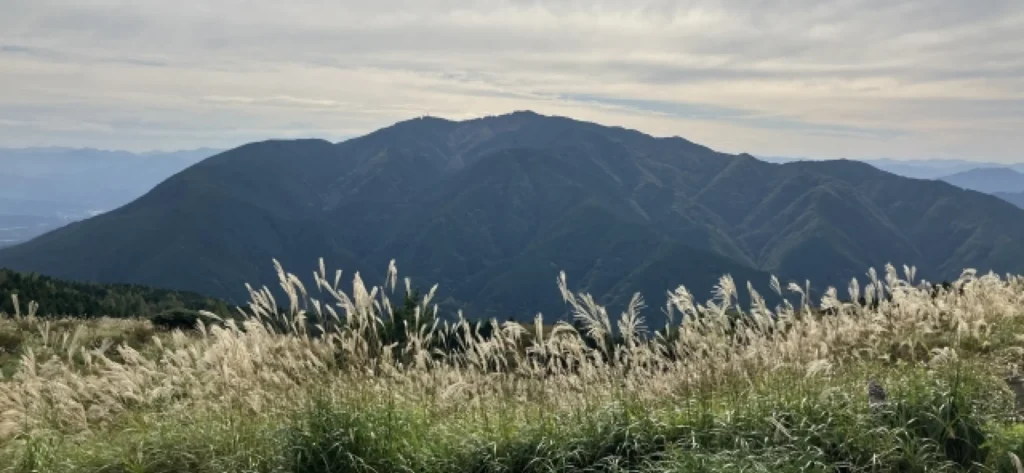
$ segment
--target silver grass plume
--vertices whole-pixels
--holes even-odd
[[[837,309],[841,308],[841,304],[837,296],[837,291],[835,287],[829,286],[822,298],[820,308],[824,310]]]
[[[630,347],[634,348],[636,341],[642,334],[646,332],[646,327],[644,324],[644,320],[640,313],[645,307],[645,303],[641,294],[637,291],[633,296],[627,309],[619,320],[618,325],[620,332]]]
[[[850,299],[852,303],[857,304],[861,296],[861,291],[860,287],[859,282],[856,278],[851,278],[848,288],[848,292]]]
[[[730,275],[723,275],[720,278],[718,283],[714,286],[714,297],[721,302],[724,309],[728,309],[734,303],[734,299],[737,294],[736,284]]]
[[[391,292],[394,293],[397,283],[398,272],[396,262],[393,258],[389,264],[387,272],[387,280],[386,284],[390,285]]]

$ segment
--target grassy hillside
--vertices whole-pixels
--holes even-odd
[[[400,284],[369,288],[356,277],[347,291],[323,268],[313,286],[299,287],[293,274],[279,273],[292,307],[279,312],[263,293],[255,296],[248,321],[191,333],[153,332],[147,321],[100,319],[56,322],[19,318],[0,319],[0,339],[10,340],[3,349],[21,355],[0,381],[0,471],[11,472],[699,472],[752,471],[793,472],[1018,472],[1014,464],[1024,452],[1024,431],[1014,419],[1014,395],[1003,377],[1021,367],[1024,279],[967,273],[948,289],[936,292],[890,270],[849,287],[851,305],[828,293],[816,312],[803,305],[767,307],[754,294],[752,306],[740,308],[733,303],[740,292],[729,278],[721,279],[716,299],[698,305],[684,287],[673,289],[669,309],[676,323],[656,333],[644,329],[642,301],[621,318],[619,341],[610,340],[608,314],[587,295],[573,292],[574,281],[562,278],[555,289],[576,315],[576,327],[493,322],[493,327],[416,323],[417,308],[391,300],[404,292]],[[148,330],[156,338],[130,337],[119,346],[97,342],[102,333]],[[411,322],[397,346],[390,330],[396,317]],[[884,400],[868,397],[869,379],[888,392]],[[418,307],[425,310],[435,294],[427,294]],[[397,273],[389,269],[388,280],[398,283]]]

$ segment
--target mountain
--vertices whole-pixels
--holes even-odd
[[[117,210],[71,224],[26,243],[0,250],[0,265],[76,280],[137,283],[200,292],[242,303],[247,297],[243,283],[277,285],[271,259],[276,257],[289,271],[307,275],[322,255],[328,267],[345,269],[348,281],[356,270],[369,282],[381,283],[389,259],[396,258],[401,272],[420,284],[440,283],[441,303],[466,309],[467,316],[530,317],[539,310],[551,317],[565,314],[555,283],[558,271],[566,270],[572,289],[589,291],[618,313],[634,291],[642,291],[651,307],[663,307],[666,291],[684,283],[700,301],[708,297],[721,274],[730,273],[742,289],[749,280],[765,294],[771,272],[783,278],[845,287],[850,279],[889,262],[917,265],[920,276],[933,280],[956,277],[964,267],[1003,272],[1024,270],[1024,211],[998,198],[940,182],[906,179],[854,161],[767,163],[746,155],[725,155],[678,137],[657,138],[635,131],[525,112],[458,122],[434,118],[413,119],[337,144],[319,140],[268,141],[248,144],[208,158],[165,180],[143,196]]]
[[[878,158],[880,159],[855,159],[884,171],[910,178],[932,180],[979,168],[1005,167],[1024,174],[1024,164],[1015,164],[1009,165],[994,163],[962,160],[940,159],[898,160],[900,159]],[[779,164],[810,160],[805,158],[799,158],[772,156],[759,157],[765,161]]]
[[[942,180],[962,188],[987,193],[1001,192],[1006,193],[1015,193],[1024,192],[1024,174],[1009,168],[1001,167],[977,168],[943,177]]]
[[[24,241],[65,224],[119,207],[137,198],[168,177],[203,159],[220,152],[212,149],[202,149],[182,151],[138,153],[89,149],[59,148],[0,148],[0,243]]]
[[[945,176],[970,170],[979,167],[995,167],[1001,165],[993,163],[984,163],[961,160],[943,160],[937,159],[915,160],[900,160],[884,159],[867,159],[863,161],[877,168],[897,175],[919,179],[939,179]]]
[[[1007,201],[1019,207],[1024,208],[1024,192],[1013,193],[996,192],[994,195]]]

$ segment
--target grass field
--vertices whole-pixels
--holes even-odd
[[[572,293],[564,276],[557,283],[577,319],[577,326],[496,322],[489,331],[463,320],[438,322],[428,317],[432,293],[396,327],[392,296],[404,293],[393,265],[386,285],[368,288],[356,275],[348,292],[321,266],[312,288],[278,267],[287,302],[274,301],[268,290],[254,291],[245,316],[186,332],[156,330],[147,320],[46,318],[29,313],[8,314],[0,322],[0,472],[557,472],[1024,471],[1015,463],[1024,453],[1024,425],[1015,421],[1015,397],[1006,380],[1024,360],[1024,278],[966,273],[946,291],[913,282],[913,271],[891,269],[843,289],[842,302],[837,290],[799,304],[768,308],[755,293],[752,307],[735,307],[739,289],[725,276],[712,300],[700,304],[683,288],[673,289],[667,308],[645,308],[639,297],[617,323],[587,295]],[[643,327],[645,310],[667,310],[675,322],[668,327]],[[867,383],[873,378],[888,391],[886,401],[869,406]],[[801,287],[773,287],[803,300]]]

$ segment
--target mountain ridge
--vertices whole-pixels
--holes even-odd
[[[1001,192],[997,192],[992,195],[994,195],[1015,205],[1019,207],[1024,208],[1024,192],[1012,193]]]
[[[270,140],[242,145],[199,162],[160,183],[140,198],[112,212],[57,230],[24,244],[0,250],[0,264],[71,279],[138,283],[200,292],[242,302],[245,284],[277,286],[271,258],[301,275],[323,256],[327,264],[378,282],[391,258],[419,284],[439,283],[441,300],[474,316],[531,317],[534,311],[566,315],[554,282],[559,270],[565,270],[574,289],[587,290],[613,308],[624,306],[634,291],[642,292],[653,306],[661,306],[667,291],[682,283],[703,300],[724,273],[732,274],[741,288],[749,279],[764,295],[772,272],[787,280],[845,287],[850,279],[887,263],[916,265],[927,279],[953,279],[966,267],[1003,272],[1024,270],[1024,250],[1011,243],[1024,238],[1024,212],[1005,201],[938,182],[906,179],[854,161],[769,164],[747,154],[727,155],[677,137],[659,138],[636,131],[524,111],[464,121],[424,118],[408,120],[338,144],[319,140]]]
[[[962,188],[990,194],[999,192],[1006,193],[1017,193],[1024,192],[1024,174],[1007,167],[979,167],[940,178],[944,181]]]
[[[881,158],[857,158],[852,160],[868,164],[878,169],[908,178],[934,180],[978,168],[1008,168],[1018,172],[1024,172],[1024,163],[1002,163],[986,161],[981,162],[958,159],[903,159]],[[769,162],[779,164],[802,161],[817,161],[817,159],[761,155],[759,159]]]

